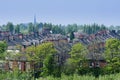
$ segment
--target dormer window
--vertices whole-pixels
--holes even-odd
[[[99,62],[96,62],[96,67],[100,67],[100,66]]]

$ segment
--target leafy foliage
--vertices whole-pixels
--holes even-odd
[[[2,41],[0,41],[0,58],[4,58],[4,53],[6,50],[7,46],[6,42]]]
[[[54,47],[53,43],[50,42],[46,43],[42,43],[42,44],[35,47],[35,46],[28,47],[26,50],[26,52],[29,54],[27,55],[29,60],[34,61],[36,65],[40,63],[44,64],[43,65],[42,67],[43,71],[42,74],[47,74],[45,75],[50,74],[48,75],[53,74],[50,72],[54,70],[52,69],[56,69],[54,68],[54,64],[53,60],[54,62],[53,58],[53,54],[55,54],[57,52]]]
[[[81,76],[76,74],[67,76],[63,74],[61,77],[62,78],[56,78],[52,76],[48,76],[45,78],[40,78],[37,80],[119,80],[120,78],[120,73],[117,74],[105,75],[100,76],[97,78],[91,75],[85,75]]]
[[[87,53],[87,50],[85,46],[84,47],[81,43],[77,43],[73,45],[70,53],[69,54],[71,55],[71,59],[74,60],[72,61],[78,63],[82,60],[84,60]]]
[[[12,34],[14,30],[14,25],[10,22],[8,22],[6,26],[6,30],[10,31]]]
[[[70,35],[70,40],[73,40],[74,38],[74,32],[71,32]]]
[[[22,72],[16,69],[17,70],[15,70],[11,72],[6,72],[4,71],[0,72],[0,79],[3,80],[33,80],[34,79],[31,74],[30,72]]]
[[[29,31],[28,29],[29,33],[31,32],[34,32],[34,25],[31,23],[27,24],[29,25]]]
[[[29,23],[24,24],[24,23],[19,24],[15,25],[12,24],[14,23],[8,22],[7,25],[2,25],[2,30],[7,30],[11,32],[12,34],[14,30],[16,32],[17,32],[21,31],[19,32],[26,34],[30,33],[34,31],[43,31],[40,29],[45,28],[49,29],[53,32],[51,33],[58,34],[63,34],[64,35],[72,33],[70,32],[75,32],[80,31],[88,34],[92,34],[97,32],[101,30],[107,30],[105,29],[114,30],[120,30],[120,27],[119,29],[120,26],[109,26],[111,27],[109,28],[106,26],[102,24],[103,25],[99,25],[95,23],[90,25],[84,24],[86,25],[81,25],[73,24],[63,25],[59,24],[55,25],[51,23],[45,23],[39,22],[41,23],[36,23],[36,25],[31,22]]]
[[[20,33],[20,27],[21,26],[17,25],[15,27],[15,33]]]
[[[87,50],[85,46],[84,47],[81,43],[77,43],[73,45],[71,50],[69,54],[70,54],[71,57],[68,59],[67,64],[69,65],[68,68],[68,70],[70,65],[70,69],[74,70],[73,71],[72,74],[74,72],[78,72],[81,66],[82,68],[83,66],[83,62],[84,64],[86,53],[87,55]],[[72,67],[71,68],[71,66],[72,66]]]
[[[0,53],[6,52],[5,51],[7,47],[7,45],[4,41],[0,41]]]
[[[106,66],[106,70],[107,70],[111,73],[120,72],[120,67],[119,69],[120,65],[120,40],[116,39],[108,39],[106,42],[106,47],[105,54],[106,60],[108,63],[107,68]]]

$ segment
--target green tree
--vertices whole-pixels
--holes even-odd
[[[102,24],[100,28],[102,30],[106,30],[107,29],[105,25]]]
[[[12,34],[14,31],[14,25],[10,22],[8,22],[6,26],[6,30],[10,31]]]
[[[54,60],[51,61],[51,59],[53,55],[53,54],[57,53],[56,49],[54,47],[53,43],[49,42],[46,43],[42,43],[42,44],[35,47],[33,46],[27,48],[26,51],[28,55],[27,55],[29,59],[29,60],[34,61],[36,65],[37,65],[41,63],[43,64],[42,68],[37,69],[37,70],[35,71],[40,72],[38,71],[42,69],[43,72],[41,73],[45,75],[44,73],[48,74],[52,74],[50,73],[53,67],[50,66],[53,64],[49,65],[47,64],[51,64],[49,62],[53,63],[51,62]]]
[[[71,67],[72,65],[74,69],[71,70],[74,70],[74,72],[78,72],[82,66],[83,67],[84,67],[83,62],[85,61],[85,57],[88,52],[85,46],[84,47],[81,43],[77,43],[73,45],[71,50],[69,54],[70,54],[70,59],[67,61],[70,62],[71,65],[72,63]],[[68,64],[69,64],[69,63],[68,62]]]
[[[110,27],[109,25],[109,30],[114,30],[115,28],[112,24]]]
[[[75,32],[71,32],[70,35],[70,40],[73,40],[75,38],[74,33]]]
[[[105,55],[106,59],[113,59],[115,57],[120,57],[119,54],[120,56],[120,49],[119,51],[120,47],[120,40],[111,38],[112,39],[108,39],[106,42],[106,44],[105,49],[106,47],[105,53],[106,57]]]
[[[5,51],[7,47],[7,45],[4,41],[0,41],[0,53],[6,52]]]
[[[73,25],[70,24],[68,25],[67,26],[67,33],[75,32],[79,31],[78,30],[77,24],[71,24]]]
[[[6,50],[7,46],[6,42],[0,41],[0,59],[1,57],[3,60],[4,55],[3,57],[4,54],[3,54]]]
[[[43,28],[46,28],[51,30],[52,28],[52,24],[50,23],[44,23],[43,26]]]
[[[52,33],[55,34],[63,34],[64,36],[65,32],[64,28],[60,25],[53,25],[52,28]]]
[[[116,72],[120,72],[120,67],[119,69],[120,65],[120,62],[119,64],[120,60],[120,40],[111,38],[112,39],[108,39],[106,42],[105,51],[105,55],[104,53],[107,63],[108,61],[107,69],[109,66],[109,68],[111,72],[112,73]]]
[[[91,25],[85,25],[87,24],[83,25],[83,32],[87,33],[88,34],[93,34],[101,30],[106,30],[108,28],[106,26],[102,24],[103,25],[99,25],[95,23]]]
[[[35,31],[42,31],[43,25],[43,23],[37,23],[36,26]]]
[[[31,23],[28,24],[29,28],[28,32],[31,33],[29,32],[34,32],[34,25]]]
[[[47,57],[44,61],[43,63],[44,65],[42,74],[43,76],[54,75],[57,73],[54,74],[55,70],[56,70],[55,67],[56,64],[53,56],[47,56]]]
[[[21,26],[17,25],[15,27],[15,33],[20,33],[20,27]]]

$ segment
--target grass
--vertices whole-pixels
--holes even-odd
[[[26,72],[19,72],[17,69],[16,71],[10,72],[0,71],[0,80],[33,80],[33,78],[30,73]]]
[[[80,76],[76,74],[75,74],[72,76],[70,76],[62,75],[61,78],[55,78],[51,76],[45,77],[47,78],[40,78],[36,80],[120,80],[120,73],[117,74],[113,74],[109,75],[100,76],[97,78],[96,78],[93,76],[86,75],[82,76]]]
[[[25,71],[25,73],[21,73],[16,70],[17,71],[12,72],[2,73],[0,75],[0,80],[120,80],[120,73],[108,75],[104,75],[100,76],[97,78],[95,78],[95,77],[91,75],[92,76],[88,75],[85,75],[81,76],[76,74],[69,76],[62,74],[63,75],[59,78],[54,77],[52,76],[48,76],[44,78],[45,77],[41,77],[38,79],[34,79],[31,75],[30,73],[26,73]]]

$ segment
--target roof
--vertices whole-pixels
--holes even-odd
[[[105,59],[102,55],[101,53],[91,53],[87,54],[86,58],[89,60],[105,60]]]

